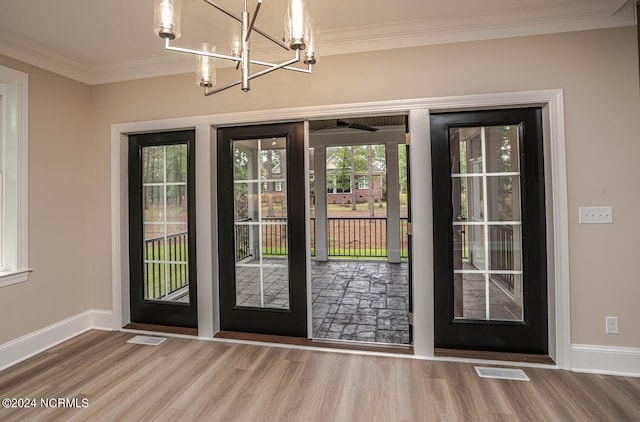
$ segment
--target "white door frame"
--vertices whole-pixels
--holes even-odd
[[[197,214],[196,222],[198,229],[197,251],[199,337],[210,338],[219,330],[217,287],[217,232],[215,214],[217,206],[214,190],[217,184],[215,148],[210,147],[215,141],[215,127],[351,116],[365,116],[408,113],[411,138],[411,163],[413,234],[413,271],[414,352],[416,358],[432,359],[434,355],[433,270],[433,249],[429,112],[531,106],[542,106],[545,111],[545,130],[547,151],[545,167],[552,179],[546,181],[549,201],[548,225],[549,327],[549,352],[559,368],[570,369],[570,311],[568,217],[563,90],[543,90],[535,91],[387,101],[256,111],[117,124],[111,126],[112,295],[113,328],[118,330],[129,321],[128,263],[127,180],[127,150],[128,134],[135,133],[196,128],[196,148],[198,155],[196,166]]]

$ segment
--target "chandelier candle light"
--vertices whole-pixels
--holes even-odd
[[[285,16],[284,41],[279,40],[254,26],[263,0],[258,0],[252,16],[247,9],[247,0],[244,0],[244,9],[240,17],[211,0],[203,0],[207,3],[241,24],[241,36],[234,36],[232,40],[229,55],[216,53],[216,47],[204,42],[199,50],[172,46],[170,42],[181,37],[180,0],[155,0],[155,33],[165,40],[165,50],[197,55],[196,83],[203,88],[206,97],[240,84],[243,91],[248,92],[250,80],[279,69],[308,73],[312,73],[312,66],[317,62],[318,52],[318,31],[312,25],[307,13],[308,0],[286,0],[287,8]],[[250,37],[253,30],[281,48],[294,53],[294,58],[278,64],[250,59]],[[236,69],[241,69],[241,79],[218,88],[212,89],[216,83],[215,59],[222,59],[236,62]],[[262,66],[267,68],[253,74],[250,74],[250,65]],[[292,66],[302,60],[306,68]]]

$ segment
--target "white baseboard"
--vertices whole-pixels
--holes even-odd
[[[578,372],[614,375],[636,377],[640,377],[640,348],[619,347],[573,344],[571,347],[571,354],[572,370]]]
[[[0,370],[7,368],[80,334],[90,329],[94,329],[111,330],[113,325],[112,320],[112,312],[103,310],[90,310],[71,317],[64,320],[4,344],[0,345]]]
[[[113,315],[111,310],[90,310],[91,324],[89,328],[92,329],[106,330],[109,331],[113,330]]]

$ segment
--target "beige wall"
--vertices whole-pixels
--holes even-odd
[[[640,227],[634,220],[640,201],[633,182],[639,178],[640,141],[636,129],[640,111],[640,90],[638,84],[637,42],[635,28],[627,28],[426,47],[323,58],[311,76],[277,72],[252,82],[253,90],[246,94],[234,89],[205,99],[195,85],[191,74],[94,86],[89,89],[79,84],[36,70],[32,80],[32,128],[30,198],[31,262],[37,272],[30,283],[0,290],[0,309],[14,310],[9,315],[24,314],[29,323],[21,323],[17,329],[4,321],[0,342],[41,327],[86,309],[111,309],[110,190],[110,125],[116,123],[253,110],[329,104],[560,88],[565,90],[570,247],[572,343],[640,347],[640,313],[637,306],[640,290],[635,262],[640,253],[636,239],[640,237]],[[578,206],[611,205],[614,209],[614,225],[577,225]],[[621,335],[604,335],[604,315],[619,315]],[[50,97],[73,97],[62,108],[58,102],[51,115],[44,112]],[[31,295],[38,297],[34,304],[44,312],[26,312]],[[62,231],[66,234],[61,248],[54,240]],[[219,80],[231,79],[228,69],[219,73]],[[66,233],[69,227],[84,227],[84,231]],[[47,133],[47,143],[33,137]],[[91,136],[86,136],[87,122],[91,121]],[[53,135],[47,129],[54,125],[59,129]],[[58,189],[63,181],[69,190]]]
[[[112,123],[274,108],[384,100],[561,88],[565,90],[570,232],[572,343],[611,345],[640,347],[640,313],[637,306],[640,290],[635,262],[640,254],[638,243],[640,228],[634,217],[640,201],[632,180],[639,179],[640,142],[636,128],[640,112],[636,28],[627,28],[437,46],[322,58],[312,76],[278,73],[253,81],[253,90],[243,95],[237,88],[205,99],[194,83],[192,74],[105,85],[93,87],[93,185],[97,238],[109,237],[109,161],[109,128]],[[109,244],[105,243],[96,247],[93,268],[93,308],[110,308]],[[578,206],[609,205],[614,207],[615,225],[577,225]],[[620,316],[620,336],[604,335],[604,315]],[[229,77],[228,72],[220,72],[219,81]]]
[[[29,264],[33,269],[27,282],[0,288],[0,344],[86,311],[90,306],[92,243],[89,221],[91,210],[90,180],[91,146],[90,140],[91,106],[90,88],[86,85],[1,56],[0,64],[29,74],[29,194],[28,198],[29,216]]]

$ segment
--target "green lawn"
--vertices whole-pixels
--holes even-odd
[[[353,259],[360,258],[387,258],[387,249],[359,249],[351,248],[349,251],[350,255],[345,255],[346,251],[344,249],[336,248],[330,248],[328,256],[332,258],[349,258]],[[265,257],[288,256],[288,248],[275,248],[276,250],[269,253],[263,253]],[[401,258],[408,258],[408,251],[404,250],[401,253]],[[311,255],[315,257],[315,248],[311,248]]]

